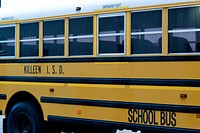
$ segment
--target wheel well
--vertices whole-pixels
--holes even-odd
[[[6,110],[6,114],[8,114],[13,106],[17,103],[19,102],[26,101],[33,103],[41,113],[41,114],[43,118],[43,112],[41,107],[37,99],[31,94],[27,92],[23,91],[19,92],[18,92],[11,97],[7,105]]]

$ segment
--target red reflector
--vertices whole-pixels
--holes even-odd
[[[77,110],[76,112],[78,116],[79,115],[81,114],[81,110]]]

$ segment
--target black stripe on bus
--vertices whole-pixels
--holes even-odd
[[[0,115],[2,115],[2,110],[0,110]]]
[[[7,99],[7,95],[5,94],[0,94],[0,99],[5,100]]]
[[[150,110],[167,111],[176,112],[193,113],[200,113],[200,106],[196,106],[178,105],[161,104],[145,103],[132,102],[114,101],[99,100],[83,99],[66,98],[52,97],[48,97],[42,96],[41,98],[41,102],[46,103],[64,104],[76,105],[91,106],[105,107],[116,108],[133,109],[139,109]]]
[[[76,118],[60,116],[48,115],[48,121],[67,123],[74,124],[87,125],[92,126],[102,126],[106,129],[107,128],[116,128],[116,127],[120,129],[132,129],[145,131],[159,131],[163,133],[163,132],[168,133],[170,132],[175,133],[198,133],[200,132],[199,130],[183,128],[172,127],[162,126],[151,125],[139,124],[127,123],[119,122],[109,121],[101,120],[97,120],[81,118]]]
[[[0,76],[0,81],[7,81],[26,82],[44,82],[63,83],[74,83],[93,84],[107,84],[126,85],[148,85],[167,86],[181,86],[196,87],[200,87],[200,80],[194,79],[157,79],[139,78],[98,78],[92,77],[94,78],[80,77],[43,77],[25,76]]]
[[[200,55],[191,55],[189,56],[138,56],[120,57],[93,57],[75,58],[46,58],[28,59],[0,59],[0,63],[74,63],[91,62],[168,62],[185,61],[200,61]]]

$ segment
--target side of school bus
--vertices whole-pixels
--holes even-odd
[[[5,116],[4,123],[4,132],[13,133],[38,133],[47,131],[52,127],[45,123],[59,123],[59,127],[64,131],[79,132],[99,132],[108,133],[116,132],[117,129],[139,130],[147,132],[200,132],[200,16],[200,0],[111,0],[87,1],[74,0],[73,2],[64,0],[54,2],[42,3],[25,7],[15,7],[8,9],[4,8],[0,9],[0,114]]]

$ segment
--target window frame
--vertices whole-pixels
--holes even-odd
[[[37,21],[29,21],[31,22],[27,21],[29,22],[24,22],[20,23],[20,27],[19,31],[22,32],[20,31],[21,29],[21,24],[27,24],[34,23],[38,23],[38,38],[36,39],[21,39],[21,33],[19,33],[19,58],[39,58],[40,47],[39,49],[40,45],[40,24],[39,23],[41,22]],[[25,42],[35,42],[33,41],[38,42],[38,55],[36,56],[21,56],[21,41],[22,43]]]
[[[132,18],[130,18],[130,33],[131,31],[130,35],[130,39],[132,38],[132,36],[137,35],[152,35],[161,34],[161,38],[163,35],[163,21],[162,23],[163,19],[162,21],[163,13],[163,8],[156,8],[152,9],[148,9],[140,10],[131,11],[131,15],[132,17],[132,13],[144,12],[153,11],[161,11],[161,30],[159,31],[160,30],[156,31],[152,31],[140,32],[132,32]],[[161,55],[162,53],[163,41],[162,43],[161,52],[159,53],[132,53],[131,47],[132,47],[131,43],[132,45],[131,39],[130,41],[130,53],[132,56],[137,55]]]
[[[97,17],[97,55],[100,56],[122,56],[126,55],[126,33],[127,35],[126,30],[126,12],[118,12],[116,13],[111,13],[103,14],[99,14]],[[100,38],[99,40],[99,37],[108,37],[112,36],[110,37],[115,36],[125,36],[123,37],[124,39],[124,52],[122,53],[100,53],[99,42]],[[99,19],[102,18],[116,17],[119,16],[123,16],[124,18],[124,32],[122,33],[113,33],[109,34],[111,33],[101,34],[99,32]]]
[[[7,25],[0,25],[0,29],[1,28],[14,27],[14,37],[15,35],[14,40],[5,41],[7,40],[0,41],[0,45],[2,43],[14,43],[14,48],[15,46],[14,51],[14,56],[0,56],[0,58],[16,58],[16,24],[9,24]]]
[[[199,7],[200,9],[200,5],[190,5],[188,6],[179,6],[169,7],[168,10],[168,17],[167,15],[168,19],[168,27],[167,31],[168,29],[167,35],[168,33],[168,51],[167,51],[169,55],[199,55],[200,53],[200,52],[195,52],[197,51],[193,52],[170,52],[169,49],[169,34],[176,33],[187,33],[196,32],[200,32],[200,27],[195,29],[196,28],[186,29],[188,28],[182,29],[169,30],[169,10],[174,9],[181,9],[188,8]]]
[[[86,55],[70,55],[70,39],[83,39],[92,38],[92,48],[93,50],[94,48],[94,16],[92,15],[88,15],[84,16],[80,16],[70,17],[68,19],[69,23],[68,28],[68,53],[69,57],[89,57],[94,55],[94,53],[92,49],[92,53],[90,56],[90,54]],[[70,36],[70,29],[69,31],[70,27],[69,29],[70,24],[70,20],[73,19],[83,18],[87,18],[88,17],[92,17],[93,21],[93,23],[92,27],[93,31],[91,35],[82,35]]]
[[[66,48],[65,39],[66,39],[65,36],[66,32],[65,34],[65,27],[66,29],[65,24],[65,19],[63,18],[59,18],[61,19],[55,19],[43,20],[42,24],[43,22],[43,30],[42,28],[43,32],[42,39],[43,44],[42,48],[43,47],[42,49],[43,57],[64,57],[65,55],[65,46]],[[45,39],[44,34],[44,22],[59,21],[59,20],[63,20],[64,24],[63,31],[64,29],[64,32],[63,37],[52,37],[54,38],[50,37],[46,37]],[[55,41],[56,40],[63,40],[64,44],[63,55],[55,55],[57,56],[51,55],[44,55],[44,41]]]

